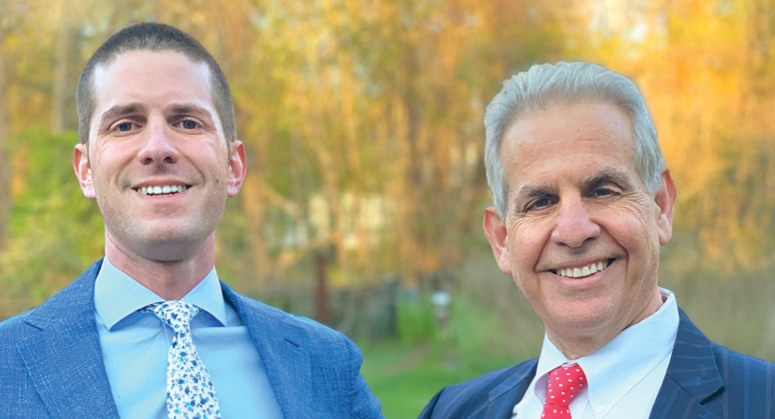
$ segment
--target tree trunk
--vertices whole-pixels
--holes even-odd
[[[9,146],[8,131],[8,122],[6,94],[7,78],[7,66],[4,48],[4,33],[3,28],[0,28],[0,249],[6,246],[8,239],[8,229],[10,214],[11,203],[10,188]]]
[[[60,12],[59,16],[60,22],[59,36],[57,40],[53,85],[52,98],[51,131],[55,134],[60,134],[66,127],[66,113],[68,99],[71,50],[73,41],[73,29],[72,14],[68,2],[64,0],[60,0]]]
[[[326,272],[328,259],[321,251],[318,251],[315,257],[316,271],[315,300],[315,310],[316,308],[315,320],[322,324],[328,324],[328,297],[327,274]]]

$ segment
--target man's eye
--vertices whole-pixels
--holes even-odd
[[[608,196],[613,194],[613,191],[609,189],[605,188],[599,188],[594,191],[594,195],[598,197]]]
[[[182,120],[181,124],[182,128],[187,129],[195,129],[199,128],[199,124],[195,121],[190,119],[184,119],[186,120]]]
[[[123,132],[127,132],[131,130],[132,128],[132,123],[130,122],[124,122],[119,124],[115,127],[120,131]]]
[[[526,210],[527,211],[541,209],[551,204],[551,200],[548,198],[541,198],[534,201],[527,205]]]

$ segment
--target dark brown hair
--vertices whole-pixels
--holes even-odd
[[[89,59],[80,77],[77,94],[78,131],[81,143],[88,145],[91,120],[94,110],[93,76],[95,68],[101,65],[107,65],[123,53],[137,50],[160,51],[172,51],[181,53],[196,63],[205,63],[210,70],[213,101],[221,122],[224,135],[228,142],[236,139],[236,125],[230,91],[227,81],[219,65],[208,51],[194,38],[174,27],[158,23],[138,23],[125,28],[115,33],[102,44]]]

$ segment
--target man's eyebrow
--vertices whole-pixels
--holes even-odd
[[[547,185],[532,185],[528,184],[520,187],[515,195],[519,199],[527,199],[531,198],[544,197],[550,195],[556,194],[555,189]]]
[[[145,111],[146,107],[140,103],[130,103],[128,104],[116,105],[101,114],[99,126],[102,126],[107,123],[119,118]]]
[[[172,104],[166,108],[166,113],[175,115],[184,114],[188,114],[208,118],[212,118],[211,112],[205,108],[194,104],[189,104],[185,103],[181,104]]]
[[[583,182],[584,189],[589,190],[608,183],[614,183],[624,188],[631,188],[632,186],[631,182],[627,173],[621,170],[614,168],[606,168],[592,176]]]

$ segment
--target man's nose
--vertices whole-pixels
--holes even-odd
[[[138,156],[143,164],[164,163],[176,163],[180,157],[179,151],[173,142],[173,137],[175,134],[164,120],[152,120],[149,121],[146,131],[145,142],[140,151]]]
[[[592,219],[584,203],[580,197],[572,197],[561,200],[557,222],[551,236],[552,240],[556,243],[573,248],[577,248],[583,245],[587,240],[591,240],[599,237],[601,230],[600,226]]]

